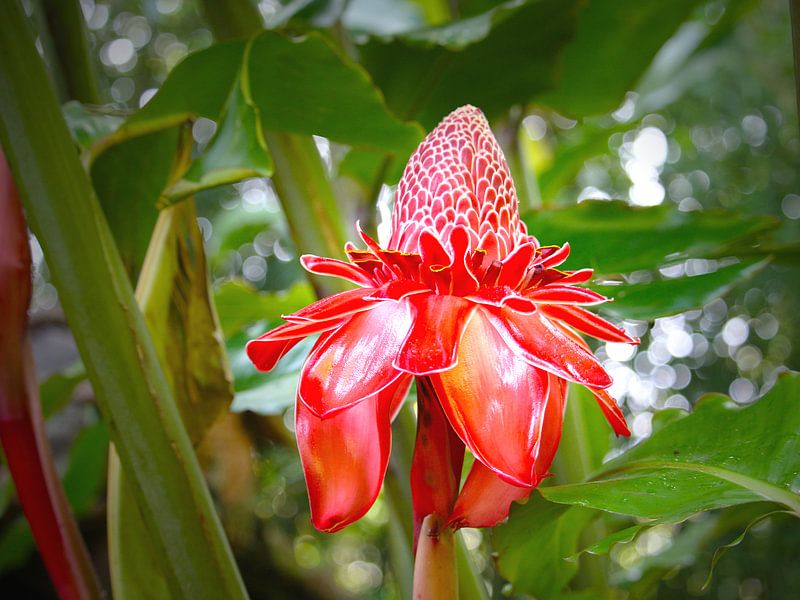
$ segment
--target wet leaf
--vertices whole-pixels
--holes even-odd
[[[797,399],[800,392],[800,376],[787,374],[781,377],[770,392],[750,407],[737,407],[724,395],[709,396],[697,405],[692,414],[666,423],[650,437],[609,462],[590,480],[584,483],[540,488],[542,495],[553,502],[583,506],[637,517],[679,520],[701,511],[768,499],[800,514],[800,413],[797,409]]]

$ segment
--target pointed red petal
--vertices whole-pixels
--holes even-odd
[[[562,247],[548,247],[542,248],[543,254],[547,256],[542,261],[542,265],[546,270],[557,266],[566,261],[570,253],[570,247],[569,243],[565,243]],[[551,252],[545,252],[551,248],[554,248]]]
[[[451,513],[458,492],[464,455],[464,445],[452,428],[443,412],[429,378],[419,378],[417,382],[418,415],[417,422],[417,431],[411,468],[411,485],[414,519],[414,543],[415,547],[422,521],[428,514],[435,514],[444,520]]]
[[[597,400],[602,412],[614,430],[617,435],[630,436],[630,431],[627,425],[623,412],[613,397],[604,390],[598,390],[592,389],[591,391]]]
[[[321,531],[334,532],[357,520],[369,510],[378,495],[387,467],[391,441],[389,406],[395,392],[395,385],[372,397],[326,418],[320,418],[298,399],[296,406],[295,424],[298,444],[309,496],[312,522]],[[398,384],[407,384],[407,379]]]
[[[303,402],[317,415],[323,416],[351,405],[395,382],[401,373],[392,366],[412,323],[412,319],[407,300],[399,302],[389,301],[376,301],[373,309],[354,316],[323,343],[317,345],[305,363],[299,385],[299,394]]]
[[[303,336],[291,339],[283,340],[267,340],[258,339],[249,341],[246,346],[246,352],[248,357],[253,363],[256,368],[261,371],[269,371],[273,369],[281,358],[293,347],[303,339]]]
[[[497,282],[498,285],[505,286],[515,289],[522,281],[526,274],[535,253],[535,246],[533,242],[529,242],[520,245],[502,261],[502,270]]]
[[[547,373],[528,364],[513,352],[487,318],[485,309],[478,309],[465,330],[458,352],[458,365],[451,370],[431,376],[438,396],[451,425],[475,456],[507,482],[529,487],[533,481],[533,451],[537,441],[539,421],[543,415],[548,393]]]
[[[558,281],[559,284],[571,284],[569,285],[584,283],[592,278],[594,269],[588,268],[570,272],[566,272]]]
[[[456,364],[458,343],[476,305],[460,297],[445,295],[428,294],[414,296],[408,299],[415,310],[414,322],[402,347],[393,364],[396,369],[419,376],[431,374],[452,368]]]
[[[558,306],[551,305],[542,307],[549,316],[563,321],[578,330],[582,332],[604,341],[640,344],[639,340],[628,335],[625,331],[593,313],[579,307],[571,306]]]
[[[547,404],[541,426],[537,445],[534,452],[535,459],[534,468],[534,482],[537,486],[547,475],[559,445],[562,433],[562,429],[567,387],[567,381],[549,373],[549,394]]]
[[[510,484],[502,480],[492,471],[476,460],[472,467],[462,490],[458,497],[454,510],[448,519],[447,524],[457,529],[464,527],[493,527],[508,516],[512,501],[527,497],[534,486],[524,487]]]
[[[450,244],[453,254],[453,259],[451,264],[452,282],[453,294],[461,296],[467,295],[478,290],[479,286],[478,282],[473,273],[471,272],[467,255],[470,248],[470,237],[466,227],[458,225],[454,227],[450,234]]]
[[[358,288],[329,296],[319,300],[291,314],[281,317],[288,321],[299,323],[310,321],[322,321],[341,318],[354,313],[375,307],[370,301],[364,299],[374,293],[374,288]]]
[[[385,284],[371,293],[367,298],[369,300],[390,300],[399,301],[409,296],[428,292],[432,291],[429,288],[421,283],[405,279],[393,280]]]
[[[532,314],[521,314],[507,309],[486,311],[491,322],[503,338],[514,350],[518,355],[531,364],[571,381],[598,388],[604,388],[611,385],[611,378],[596,358],[587,350],[573,341],[539,311]]]
[[[588,289],[556,284],[537,288],[525,293],[525,296],[538,303],[567,304],[599,304],[608,301],[608,298]]]
[[[303,255],[300,259],[301,263],[305,269],[312,273],[320,275],[332,276],[345,279],[361,286],[370,286],[374,285],[372,279],[361,269],[357,266],[340,260],[312,255]]]

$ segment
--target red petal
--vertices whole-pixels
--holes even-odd
[[[535,251],[535,247],[533,243],[526,243],[519,246],[510,254],[504,260],[502,264],[502,270],[498,279],[497,284],[503,286],[508,286],[514,290],[520,284],[525,276],[533,258]]]
[[[535,457],[534,470],[534,482],[537,486],[547,475],[553,460],[561,439],[567,386],[566,381],[549,373],[549,394],[540,432],[537,446],[534,453]]]
[[[470,249],[470,237],[466,228],[462,226],[455,226],[450,235],[450,243],[453,253],[453,259],[451,264],[452,282],[453,294],[463,296],[478,291],[479,285],[477,280],[469,267],[467,254]]]
[[[448,520],[447,524],[457,529],[464,527],[493,527],[508,516],[511,502],[527,497],[534,486],[522,487],[507,483],[501,479],[492,471],[476,460],[459,495],[454,509]]]
[[[515,485],[530,486],[533,482],[533,451],[537,441],[539,422],[543,415],[548,393],[548,381],[547,374],[523,361],[511,350],[487,318],[485,309],[478,309],[466,329],[458,350],[458,365],[451,370],[431,376],[444,411],[454,429],[476,457],[506,481]]]
[[[248,342],[246,346],[246,352],[248,357],[253,363],[256,368],[261,371],[268,371],[272,370],[280,359],[293,347],[303,339],[303,336],[286,340],[266,340],[258,339]]]
[[[567,336],[554,324],[538,311],[532,314],[522,314],[506,309],[486,311],[493,325],[515,352],[530,364],[548,371],[566,379],[592,387],[603,388],[611,386],[611,378],[599,362],[589,351],[577,344]]]
[[[569,306],[543,306],[542,308],[549,316],[561,320],[582,332],[604,341],[640,344],[640,339],[629,336],[625,331],[593,313],[579,307]]]
[[[428,287],[423,284],[413,281],[405,279],[393,280],[385,284],[371,293],[367,298],[369,300],[391,300],[398,301],[409,296],[432,291]]]
[[[528,291],[525,296],[538,303],[569,304],[599,304],[607,301],[609,299],[589,289],[575,287],[564,285],[549,285]]]
[[[570,253],[570,248],[569,243],[565,243],[563,246],[559,247],[556,246],[554,250],[548,254],[546,251],[551,247],[545,247],[541,249],[546,256],[542,261],[542,265],[546,270],[557,266],[566,261]]]
[[[395,392],[395,385],[327,418],[317,417],[301,400],[296,403],[295,425],[299,449],[309,495],[312,522],[317,529],[328,532],[334,532],[355,521],[365,514],[373,504],[380,490],[388,462],[391,440],[389,405]]]
[[[338,319],[330,319],[323,321],[315,321],[305,320],[294,323],[288,323],[278,327],[264,334],[255,340],[252,340],[248,345],[258,342],[284,340],[306,337],[312,335],[336,328],[348,321],[349,317],[346,316]],[[367,307],[373,306],[370,302]]]
[[[415,547],[421,523],[426,515],[435,514],[444,519],[451,513],[458,492],[464,455],[464,445],[452,428],[443,412],[429,378],[419,378],[417,382],[418,415],[417,422],[417,431],[411,468],[411,484],[414,518],[414,543]]]
[[[360,288],[332,295],[319,300],[292,314],[282,316],[287,321],[300,323],[310,321],[322,321],[340,318],[361,311],[375,307],[370,301],[364,299],[376,291],[371,288]]]
[[[588,268],[570,272],[566,272],[564,276],[557,280],[559,284],[578,284],[583,283],[591,279],[593,275],[593,269]]]
[[[372,279],[361,269],[355,265],[340,260],[312,255],[304,255],[299,259],[304,268],[310,272],[320,275],[332,276],[345,279],[362,286],[370,286],[374,285]]]
[[[376,308],[355,315],[323,343],[317,345],[310,355],[304,366],[299,385],[299,394],[303,402],[317,415],[323,416],[351,405],[395,382],[401,374],[392,365],[412,324],[411,312],[407,300],[401,302],[387,301],[375,302]]]
[[[518,312],[529,313],[535,312],[536,306],[533,301],[520,295],[513,290],[507,287],[485,287],[472,294],[466,296],[467,299],[476,303],[499,308],[500,307],[507,306]]]
[[[395,368],[418,376],[431,374],[452,368],[456,364],[458,343],[470,318],[475,305],[460,297],[445,295],[428,294],[424,296],[420,295],[411,297],[408,302],[416,309],[413,324],[403,345],[393,364]]]
[[[616,435],[630,436],[630,431],[628,427],[623,413],[614,398],[604,390],[598,390],[592,389],[591,391],[597,400],[602,412],[615,431]]]

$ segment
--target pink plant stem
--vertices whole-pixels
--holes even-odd
[[[62,600],[102,598],[102,593],[87,551],[67,502],[55,468],[45,434],[27,329],[27,310],[31,295],[30,255],[25,221],[15,187],[4,158],[0,152],[0,438],[19,499],[53,584]]]

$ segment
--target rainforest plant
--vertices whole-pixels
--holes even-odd
[[[89,557],[47,446],[27,334],[31,284],[30,234],[40,244],[81,359],[108,437],[107,517],[111,594],[116,598],[240,598],[258,594],[226,536],[226,488],[216,486],[208,445],[232,407],[260,414],[268,453],[295,443],[281,416],[290,411],[311,513],[294,519],[298,531],[309,522],[335,542],[338,531],[354,532],[373,507],[390,515],[379,528],[389,556],[384,594],[420,598],[483,598],[503,592],[541,597],[614,597],[616,585],[637,596],[634,571],[607,556],[616,546],[668,530],[676,543],[712,543],[695,532],[706,512],[741,534],[762,521],[800,517],[798,377],[787,371],[745,408],[723,395],[706,396],[690,413],[667,408],[637,431],[614,374],[625,371],[608,358],[608,348],[632,355],[656,319],[698,310],[777,265],[794,273],[796,252],[786,225],[774,217],[599,200],[555,202],[584,162],[566,152],[547,163],[544,143],[521,124],[522,113],[586,132],[619,115],[627,93],[643,80],[652,88],[662,70],[649,67],[667,41],[683,40],[682,24],[704,22],[693,2],[552,1],[423,3],[427,11],[396,28],[355,1],[330,21],[318,3],[287,3],[267,20],[248,0],[197,3],[217,41],[175,64],[155,95],[123,117],[101,108],[79,2],[43,2],[33,22],[16,0],[0,4],[0,139],[7,163],[0,162],[0,438],[18,500],[60,598],[103,597]],[[275,192],[281,217],[271,217],[263,204],[228,245],[266,265],[260,289],[218,275],[224,210],[197,224],[204,193],[252,185]],[[282,240],[301,255],[300,261],[261,247],[271,218],[279,218]],[[484,546],[467,545],[458,529],[485,528]],[[704,29],[709,48],[726,32]],[[624,37],[636,33],[636,53]],[[638,356],[657,357],[652,345]],[[494,557],[492,568],[475,557]]]

